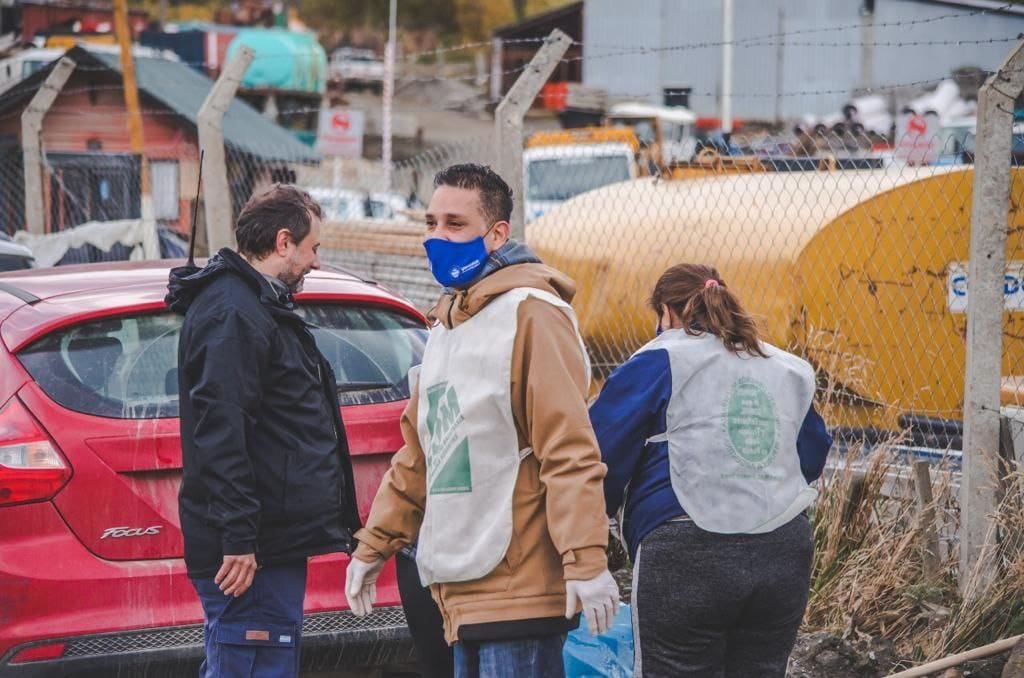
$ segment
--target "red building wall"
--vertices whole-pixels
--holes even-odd
[[[44,151],[48,153],[78,153],[117,154],[132,153],[128,132],[128,114],[125,106],[120,78],[112,74],[98,74],[94,72],[76,72],[72,76],[44,119],[42,137]],[[140,92],[143,115],[143,131],[146,157],[150,160],[175,160],[179,163],[178,220],[167,225],[187,234],[191,221],[190,206],[191,197],[184,187],[193,186],[198,157],[197,137],[192,125]],[[20,113],[0,117],[0,135],[11,135],[20,140]],[[47,180],[43,185],[48,192],[50,186]],[[49,195],[47,195],[47,214],[49,214]]]

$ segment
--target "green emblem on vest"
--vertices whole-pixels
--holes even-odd
[[[759,382],[744,378],[735,382],[726,402],[724,420],[732,451],[743,463],[755,467],[764,467],[773,462],[777,453],[776,421],[777,422],[775,403],[765,387]]]
[[[427,467],[427,485],[429,494],[468,493],[472,491],[472,485],[468,438],[459,434],[463,418],[455,390],[446,382],[441,382],[427,388],[427,412],[426,423],[430,439],[425,451]]]

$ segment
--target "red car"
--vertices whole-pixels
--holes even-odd
[[[180,675],[202,656],[202,610],[185,572],[176,500],[181,473],[176,364],[181,317],[168,312],[164,304],[169,262],[147,262],[38,269],[0,275],[0,676],[57,676],[88,672],[123,675],[126,667],[168,665]],[[425,318],[407,302],[372,283],[344,274],[313,272],[297,299],[302,314],[315,325],[318,345],[334,366],[352,458],[360,513],[364,520],[390,457],[401,445],[399,419],[409,395],[406,372],[421,359],[426,337]],[[378,610],[362,620],[348,612],[343,587],[347,556],[336,554],[310,559],[302,665],[308,669],[408,663],[413,656],[392,563],[378,583]]]

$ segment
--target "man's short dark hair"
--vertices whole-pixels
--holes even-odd
[[[313,217],[322,218],[321,206],[307,193],[294,185],[274,184],[249,198],[239,215],[235,228],[236,240],[240,254],[258,259],[264,258],[274,251],[277,234],[282,228],[287,229],[296,243],[301,242],[310,232]]]
[[[475,189],[479,192],[482,211],[484,215],[491,223],[510,220],[513,208],[512,190],[504,180],[488,166],[472,163],[453,165],[437,173],[434,178],[434,187],[447,186],[466,189]]]

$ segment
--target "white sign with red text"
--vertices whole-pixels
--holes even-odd
[[[365,116],[362,110],[343,108],[321,109],[320,114],[318,138],[318,149],[322,155],[339,157],[358,158],[362,156],[365,125]]]
[[[926,165],[934,163],[939,155],[939,138],[940,122],[938,116],[931,114],[921,115],[913,113],[901,116],[897,128],[897,138],[894,156],[911,165]]]

